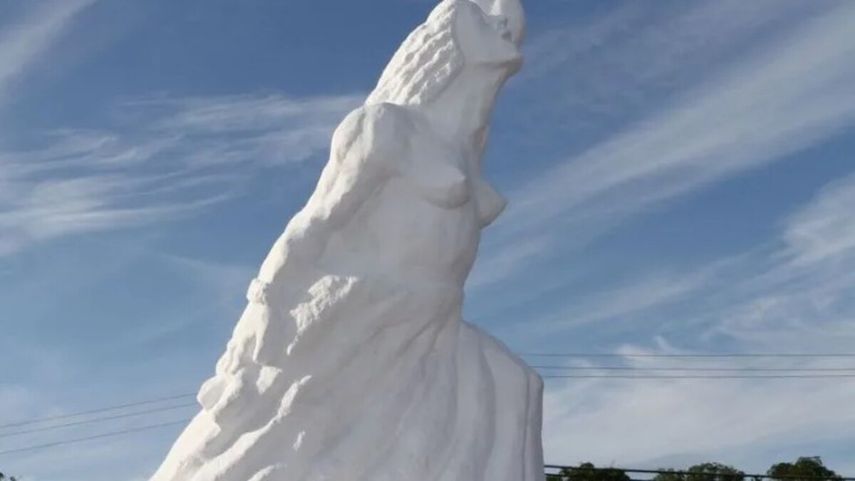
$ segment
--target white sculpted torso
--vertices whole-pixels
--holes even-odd
[[[418,111],[390,104],[362,106],[347,116],[334,135],[332,159],[322,174],[318,188],[303,210],[294,218],[262,267],[260,278],[268,282],[275,278],[289,256],[306,259],[322,272],[366,276],[387,276],[399,281],[456,283],[461,286],[474,261],[482,227],[493,220],[503,208],[503,200],[474,170],[480,153],[458,141],[443,138]]]
[[[474,198],[470,173],[471,155],[468,159],[463,146],[447,144],[417,115],[402,108],[385,106],[400,111],[395,114],[397,123],[395,136],[384,139],[397,144],[393,146],[369,146],[381,155],[391,150],[400,153],[397,158],[380,160],[396,164],[389,166],[390,174],[380,180],[349,219],[331,234],[328,244],[319,262],[322,268],[350,268],[359,275],[387,275],[402,282],[458,282],[469,270],[475,257],[481,230]],[[430,188],[436,190],[431,200]]]

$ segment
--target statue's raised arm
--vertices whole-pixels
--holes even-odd
[[[496,96],[506,80],[520,68],[524,18],[518,0],[444,0],[404,41],[364,104],[348,115],[334,132],[328,160],[313,194],[276,241],[247,292],[248,302],[213,376],[199,390],[200,411],[180,437],[151,481],[394,481],[541,481],[544,477],[540,436],[542,383],[538,375],[498,341],[462,319],[463,285],[475,259],[482,229],[500,214],[506,202],[481,176],[481,160]]]

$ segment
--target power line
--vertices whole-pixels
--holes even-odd
[[[131,407],[139,406],[192,397],[196,397],[196,393],[189,393],[153,399],[130,403],[105,407],[84,411],[69,414],[23,420],[0,425],[0,429],[22,426],[32,424],[37,424],[45,422],[72,418],[90,414],[113,411]]]
[[[855,374],[827,374],[805,375],[765,375],[759,374],[757,375],[542,375],[541,377],[545,379],[571,379],[575,378],[580,379],[804,379],[855,378]]]
[[[627,473],[652,474],[666,474],[703,476],[707,473],[702,473],[687,471],[642,469],[620,468],[611,467],[607,468],[585,467],[579,467],[555,465],[547,465],[543,466],[547,469],[560,470],[583,470],[606,471],[619,471]],[[746,478],[786,480],[837,481],[855,481],[855,477],[822,476],[800,475],[783,475],[755,474],[747,474],[743,473],[740,475]],[[721,475],[721,477],[729,477],[729,475]]]
[[[7,433],[0,433],[0,439],[33,433],[53,430],[82,425],[133,417],[148,414],[173,410],[198,405],[194,402],[170,406],[154,408],[146,410],[129,413],[96,418],[50,426],[42,427]]]
[[[567,366],[545,365],[533,365],[537,369],[550,369],[574,371],[675,372],[685,372],[691,374],[683,375],[658,375],[636,374],[629,375],[583,374],[547,374],[541,376],[545,379],[722,379],[796,379],[851,378],[855,377],[855,368],[758,368],[748,367],[728,368],[706,367],[692,368],[680,367]],[[134,407],[193,397],[194,393],[181,394],[110,406],[67,414],[19,421],[0,425],[0,429],[5,429],[107,412]],[[189,403],[176,406],[171,406],[100,418],[4,434],[0,433],[0,438],[116,419],[191,406],[196,403]],[[723,372],[802,372],[813,374],[771,375],[760,374],[750,375],[693,375],[694,372],[708,373]],[[618,354],[529,354],[523,355],[536,356],[594,356],[605,357],[622,356]],[[653,357],[678,357],[684,355],[657,355],[651,354],[638,356]],[[729,355],[720,354],[698,354],[690,356],[718,357]],[[817,354],[812,356],[844,356],[844,354]],[[745,354],[744,356],[765,356],[767,354]],[[843,373],[841,374],[815,374],[824,372]]]
[[[855,353],[826,353],[822,354],[794,353],[728,353],[706,354],[628,354],[606,353],[572,353],[521,353],[520,356],[539,357],[556,357],[579,358],[599,357],[612,358],[733,358],[756,357],[778,358],[783,357],[816,358],[855,357]],[[855,371],[855,367],[851,368],[684,368],[658,367],[651,368],[635,367],[600,366],[531,366],[535,368],[548,369],[586,370],[601,370],[688,371],[759,371],[826,372],[842,372]],[[197,393],[186,393],[176,395],[105,407],[61,415],[17,421],[0,425],[0,429],[8,428],[59,420],[139,406],[186,398],[195,397]]]
[[[807,353],[715,353],[693,354],[630,354],[608,353],[591,353],[569,352],[567,353],[520,353],[519,356],[539,357],[593,358],[599,357],[614,358],[855,358],[855,353],[815,353],[811,354]]]
[[[729,368],[644,367],[600,366],[567,366],[537,365],[532,367],[539,369],[553,369],[587,371],[595,371],[694,372],[801,372],[813,374],[756,374],[750,375],[728,374],[705,374],[701,375],[687,374],[674,375],[624,374],[542,374],[543,379],[620,379],[624,380],[685,379],[845,379],[855,378],[855,368],[753,368],[749,367]],[[629,354],[583,353],[523,353],[522,356],[541,357],[572,357],[683,358],[743,358],[752,357],[775,358],[789,357],[810,358],[854,357],[855,354],[835,353],[831,354],[769,353],[693,354]],[[30,419],[0,425],[0,429],[24,426],[135,407],[193,397],[195,393],[182,394],[105,407],[61,415]],[[0,455],[43,449],[181,424],[190,420],[184,420],[155,424],[79,438],[1,451]],[[130,413],[99,417],[92,419],[1,434],[0,438],[131,417],[192,406],[196,403],[187,403],[178,405],[161,407]],[[623,470],[629,472],[642,472],[659,473],[655,471]],[[573,467],[555,466],[547,466],[560,469]],[[845,373],[841,374],[821,374],[826,372]],[[854,481],[855,478],[843,478]]]
[[[609,371],[650,371],[705,372],[842,372],[855,374],[855,367],[847,368],[767,368],[743,367],[726,367],[722,368],[714,367],[701,367],[697,368],[689,367],[651,367],[629,366],[625,367],[617,366],[549,366],[533,365],[529,367],[540,369],[558,369],[565,370],[596,371],[600,370]]]
[[[4,451],[0,451],[0,455],[10,454],[45,449],[60,446],[79,443],[88,441],[98,439],[145,431],[187,423],[190,419],[181,420],[150,425],[118,431],[109,432],[96,435],[44,444],[28,446]]]

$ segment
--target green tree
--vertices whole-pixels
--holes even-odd
[[[820,457],[799,457],[795,463],[779,463],[772,466],[766,473],[774,478],[789,481],[797,481],[799,480],[810,481],[817,477],[820,477],[840,480],[842,477],[832,470],[824,466]]]
[[[689,468],[688,472],[687,481],[744,481],[745,473],[733,467],[719,463],[703,463]]]
[[[682,474],[671,469],[664,471],[668,471],[666,472],[657,474],[653,479],[653,481],[685,481],[685,476]]]
[[[0,472],[0,481],[7,481],[5,480],[12,481],[17,481],[15,477],[13,476],[11,476],[7,478],[4,474],[5,473]]]
[[[547,474],[546,477],[546,481],[564,481],[564,477],[562,473],[564,473],[564,470],[561,470],[561,472],[557,474]]]
[[[671,470],[665,473],[658,474],[652,481],[744,481],[745,473],[730,466],[719,463],[705,463],[691,466],[685,474]]]
[[[547,481],[630,481],[629,477],[624,471],[614,468],[597,468],[591,463],[583,463],[575,468],[564,468],[557,474],[547,476]]]

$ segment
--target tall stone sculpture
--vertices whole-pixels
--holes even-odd
[[[518,0],[443,0],[401,46],[363,106],[348,115],[333,134],[330,159],[305,207],[295,215],[270,251],[248,291],[249,302],[217,367],[197,396],[202,408],[177,441],[151,481],[533,481],[544,479],[540,433],[542,383],[540,377],[498,341],[462,319],[463,285],[474,261],[482,230],[504,209],[504,199],[481,177],[480,164],[495,96],[508,77],[520,68],[524,19]]]

